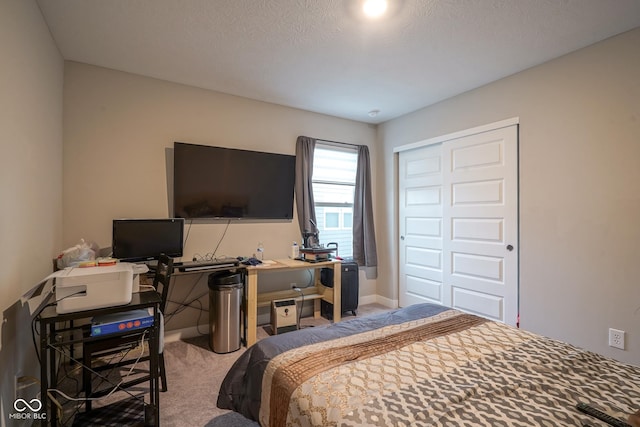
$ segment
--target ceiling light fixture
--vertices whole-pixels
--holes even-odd
[[[377,18],[381,16],[386,12],[387,8],[387,0],[365,0],[363,4],[363,10],[366,16],[373,18]]]
[[[376,117],[380,112],[380,110],[372,110],[368,112],[368,115],[371,117]]]

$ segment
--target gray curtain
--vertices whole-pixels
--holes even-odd
[[[301,233],[307,230],[314,232],[318,230],[315,225],[316,221],[312,184],[313,162],[316,139],[304,136],[298,136],[296,145],[295,192],[298,220]]]
[[[357,170],[356,179],[354,205],[353,232],[353,256],[358,265],[369,267],[377,266],[377,253],[373,218],[371,178],[369,151],[367,146],[358,146],[358,153]]]

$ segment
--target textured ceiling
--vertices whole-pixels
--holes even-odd
[[[64,58],[269,102],[370,123],[379,123],[485,84],[617,34],[640,26],[640,0],[390,0],[390,10],[385,18],[372,21],[362,17],[358,0],[39,0],[39,6]],[[371,119],[367,112],[380,109],[379,115]]]

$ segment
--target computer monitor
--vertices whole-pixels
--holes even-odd
[[[112,245],[113,257],[122,261],[135,262],[156,260],[161,253],[173,258],[183,256],[184,219],[176,218],[168,218],[164,219],[113,219]]]

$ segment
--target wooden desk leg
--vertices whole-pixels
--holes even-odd
[[[247,313],[246,316],[247,320],[246,331],[246,344],[248,348],[256,342],[257,328],[257,292],[258,272],[254,269],[248,271],[247,291],[246,300]]]
[[[337,262],[333,264],[334,275],[333,276],[334,281],[333,286],[333,323],[341,321],[341,315],[342,311],[341,306],[341,262]]]
[[[313,285],[320,289],[325,289],[321,282],[321,268],[314,268],[313,271]],[[322,317],[321,312],[321,299],[317,298],[314,301],[314,319],[319,319]]]

